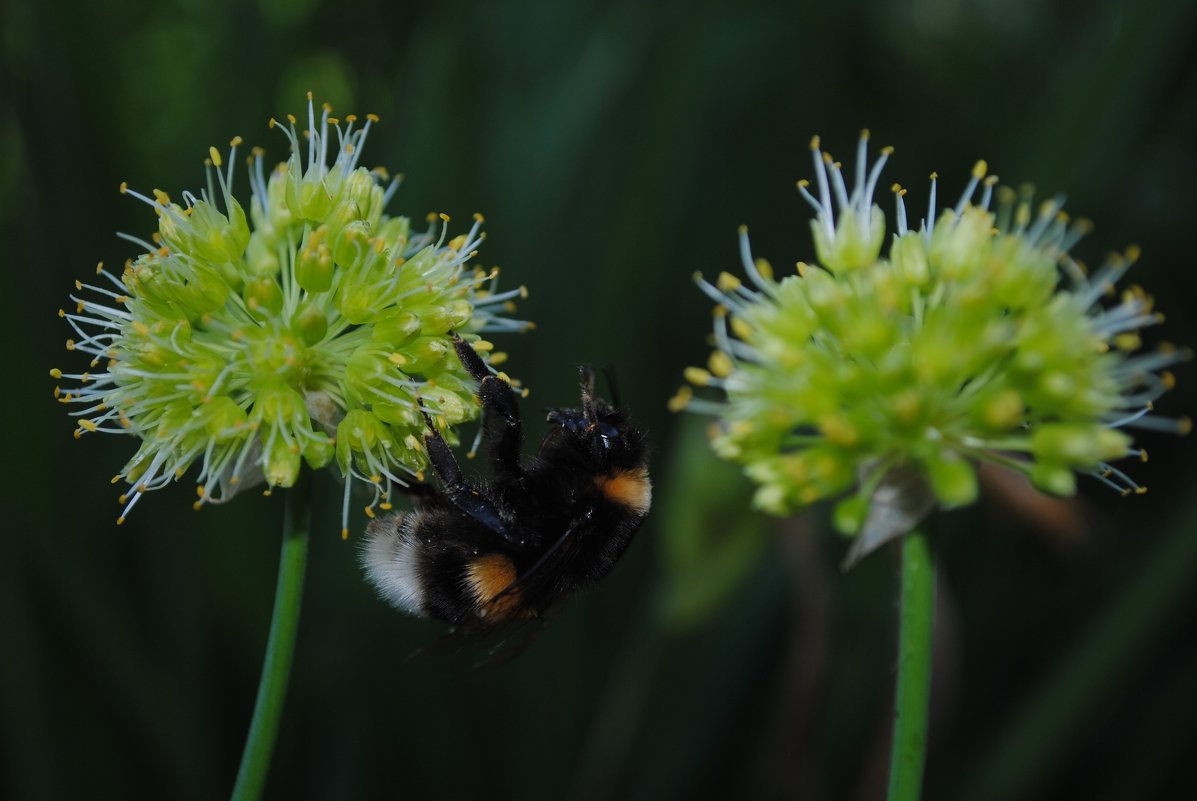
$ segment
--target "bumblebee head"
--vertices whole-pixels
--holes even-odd
[[[547,419],[552,426],[542,447],[568,442],[573,447],[586,452],[597,459],[619,466],[634,466],[643,461],[645,454],[644,438],[640,431],[633,426],[627,413],[619,405],[613,375],[607,370],[607,376],[615,403],[610,403],[597,394],[595,388],[595,373],[591,367],[584,365],[579,368],[581,396],[581,408],[549,409]]]

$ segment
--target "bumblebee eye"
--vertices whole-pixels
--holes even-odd
[[[611,440],[618,437],[618,432],[617,428],[608,424],[599,422],[598,427],[598,432],[603,444],[604,448],[610,448]]]

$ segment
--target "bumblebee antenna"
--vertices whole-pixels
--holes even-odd
[[[595,375],[593,369],[588,365],[580,365],[579,370],[581,389],[581,399],[584,418],[588,423],[593,424],[597,421],[595,406]]]
[[[621,398],[615,370],[612,364],[607,364],[603,366],[602,371],[607,383],[612,403],[615,408],[622,408]]]

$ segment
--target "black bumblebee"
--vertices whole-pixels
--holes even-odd
[[[534,457],[522,457],[522,430],[516,394],[508,383],[493,373],[469,344],[454,335],[457,356],[476,382],[482,410],[482,436],[491,477],[483,483],[466,480],[449,446],[429,421],[424,443],[440,486],[419,485],[412,488],[416,511],[395,513],[369,522],[361,558],[369,579],[385,600],[404,611],[468,628],[537,619],[555,602],[602,579],[621,557],[650,508],[651,494],[645,438],[622,409],[596,396],[592,369],[580,368],[581,408],[551,410],[547,416],[551,426]]]

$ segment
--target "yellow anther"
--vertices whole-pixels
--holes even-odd
[[[870,137],[870,133],[869,129],[865,128],[861,130],[860,139],[863,140],[868,141]]]
[[[438,216],[440,220],[446,223],[450,221],[450,216],[444,213],[440,213],[436,216]]]
[[[378,115],[369,112],[366,116],[367,121],[376,123],[380,121],[380,119]]]
[[[242,136],[236,135],[230,141],[230,147],[236,147],[240,146],[243,142]]]
[[[742,282],[735,276],[723,270],[717,277],[717,287],[724,292],[730,292],[740,288]]]
[[[1131,244],[1127,247],[1124,254],[1125,258],[1132,264],[1137,262],[1141,254],[1141,249],[1136,245]]]
[[[157,202],[164,206],[169,206],[171,201],[169,195],[162,190],[155,188],[152,192]]]
[[[684,377],[688,382],[697,386],[706,386],[710,384],[712,377],[711,373],[703,368],[690,366],[685,368],[684,373]]]
[[[357,121],[358,117],[354,114],[349,114],[344,117],[346,121],[351,124]]]
[[[936,172],[932,172],[929,177],[930,177],[930,180],[934,181],[938,179],[938,173]]]
[[[268,122],[268,128],[272,129],[278,124],[277,120],[273,117],[271,117]]]
[[[774,276],[774,272],[770,262],[763,258],[757,258],[754,263],[758,273],[766,280],[772,280]]]
[[[134,332],[140,336],[148,336],[150,332],[149,328],[143,321],[135,320],[131,322],[131,327]]]
[[[121,181],[119,188],[120,193],[125,194],[128,190],[128,186],[127,182]]]
[[[340,125],[340,120],[337,118],[329,116],[327,122],[335,126]]]
[[[312,102],[314,98],[313,92],[310,90],[306,92],[307,101]]]
[[[796,182],[796,186],[801,189],[805,189],[805,188],[809,187],[810,183],[809,179],[801,179]]]
[[[476,211],[473,215],[473,219],[479,223],[484,223],[485,219],[483,215]]]
[[[693,397],[693,390],[688,386],[682,386],[674,396],[670,398],[667,404],[668,410],[675,413],[684,410],[689,404]]]
[[[809,265],[802,261],[798,261],[795,266],[797,272],[800,277],[805,277],[809,268]]]
[[[379,508],[384,511],[389,511],[393,508],[393,504],[385,501],[379,504]]]
[[[404,354],[397,352],[393,352],[388,355],[388,360],[395,365],[400,366],[407,364],[409,360]]]
[[[819,135],[813,135],[810,141],[810,150],[818,150],[821,141]]]
[[[92,420],[86,419],[80,419],[79,422],[79,427],[89,432],[94,432],[97,430],[97,426]]]
[[[212,164],[218,168],[222,166],[222,159],[218,150],[214,146],[210,146],[209,151],[209,156]]]
[[[731,323],[731,328],[734,334],[741,339],[748,339],[753,333],[751,326],[740,318],[732,318]]]
[[[894,146],[886,146],[881,149],[880,153],[885,156],[889,156],[893,154],[894,150]]]
[[[1116,348],[1124,352],[1128,352],[1138,349],[1142,343],[1140,336],[1133,332],[1124,332],[1115,336],[1113,341]]]
[[[712,374],[721,378],[729,376],[734,370],[734,362],[730,356],[723,351],[717,350],[712,352],[708,360],[708,368]]]
[[[76,279],[74,283],[77,291],[81,291],[83,288],[83,286],[80,280]]]
[[[297,123],[297,119],[294,114],[288,113],[286,117],[288,121],[291,125],[295,125]]]
[[[58,368],[54,368],[49,371],[51,377],[58,379],[62,379],[63,375],[62,371]]]
[[[986,160],[980,159],[975,164],[972,169],[972,176],[979,180],[985,177],[988,170],[988,166]]]
[[[349,536],[349,532],[348,528],[342,528],[341,533],[341,538],[343,541],[348,539]]]

